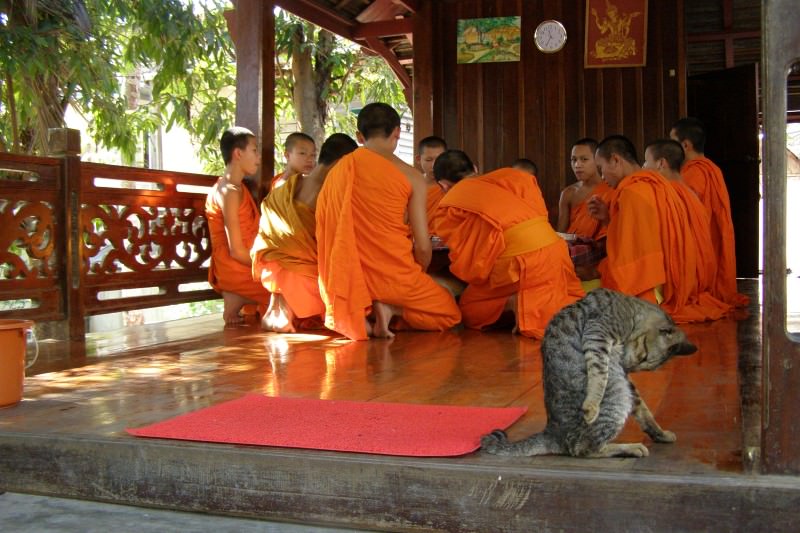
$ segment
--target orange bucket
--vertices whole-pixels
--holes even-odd
[[[38,346],[33,335],[33,322],[28,320],[0,319],[0,407],[13,405],[21,401],[25,374],[25,369],[31,367],[38,356]],[[32,336],[36,349],[36,354],[31,362],[26,365],[27,340],[28,335]]]

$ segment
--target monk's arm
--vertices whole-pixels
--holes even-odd
[[[599,195],[593,195],[588,201],[587,207],[591,216],[597,220],[603,225],[608,225],[610,220],[608,206],[604,200]]]
[[[229,185],[220,191],[222,198],[222,206],[223,218],[231,257],[237,261],[247,266],[251,265],[250,251],[245,246],[243,242],[239,218],[239,209],[241,201],[240,191],[239,187],[243,187],[243,184],[236,188]]]
[[[407,211],[414,239],[414,245],[413,249],[415,260],[426,270],[432,258],[432,247],[428,232],[427,215],[427,186],[421,174],[418,175],[407,175],[412,187],[412,190]]]
[[[559,232],[564,233],[568,230],[570,223],[571,202],[573,194],[573,189],[571,186],[564,189],[561,194],[559,201],[559,208],[557,226],[556,230]]]

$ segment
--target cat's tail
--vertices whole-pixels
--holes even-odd
[[[545,431],[535,434],[523,440],[515,442],[510,442],[503,430],[494,430],[493,432],[481,438],[481,449],[491,454],[507,456],[531,456],[542,455],[563,454],[564,452],[556,440],[549,434]]]

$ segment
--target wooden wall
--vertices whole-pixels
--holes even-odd
[[[585,0],[423,0],[415,28],[415,127],[417,139],[432,134],[443,136],[450,146],[465,150],[484,171],[508,165],[517,157],[528,157],[538,164],[540,171],[539,182],[551,214],[555,213],[561,188],[574,181],[568,160],[572,142],[583,136],[601,137],[619,132],[631,138],[642,153],[644,143],[667,135],[669,126],[684,110],[685,79],[682,0],[649,0],[647,58],[646,68],[584,69]],[[522,16],[522,48],[520,62],[473,64],[456,64],[456,25],[458,19],[516,15]],[[554,54],[543,54],[534,47],[533,36],[536,26],[545,19],[561,20],[569,35],[564,49]],[[418,76],[418,69],[432,65],[432,74]]]

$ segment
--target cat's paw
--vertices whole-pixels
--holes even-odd
[[[626,445],[625,450],[627,456],[634,457],[645,457],[649,456],[649,451],[647,447],[643,444],[639,443],[632,444]]]
[[[599,414],[600,407],[598,403],[592,402],[588,400],[583,403],[582,408],[583,415],[584,421],[588,424],[592,424],[597,418]]]
[[[677,439],[676,435],[674,432],[667,430],[662,430],[659,434],[652,436],[654,442],[665,443],[674,443]]]
[[[504,431],[498,429],[489,434],[485,435],[481,438],[481,449],[489,453],[494,453],[508,443],[507,436]]]

